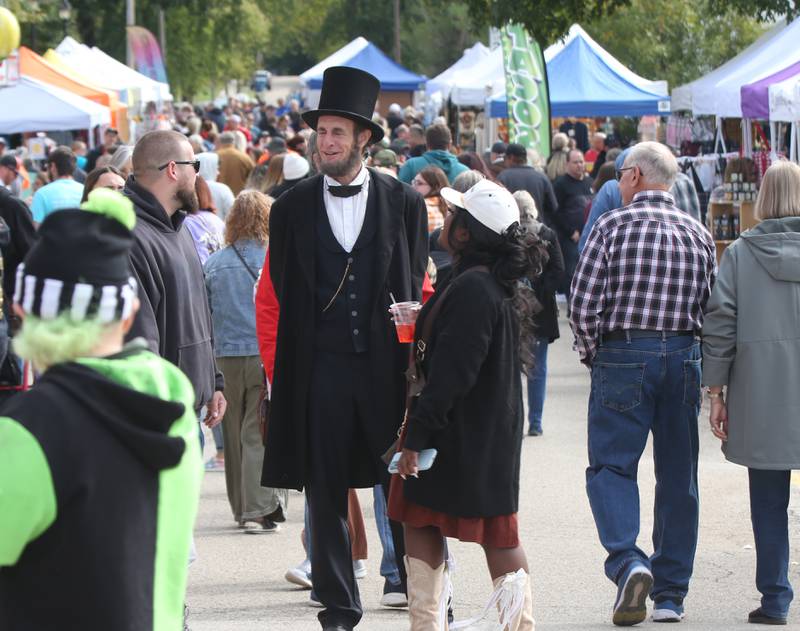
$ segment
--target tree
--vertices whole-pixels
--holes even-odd
[[[647,0],[633,0],[630,6],[621,8],[611,17],[590,22],[585,25],[587,32],[625,65],[642,76],[652,79],[667,79],[671,88],[681,85],[709,72],[737,54],[761,35],[766,27],[751,17],[745,17],[732,10],[716,15],[710,10],[708,0],[674,0],[662,3],[654,3]]]
[[[561,0],[557,2],[550,0],[462,0],[468,9],[469,13],[476,25],[493,26],[502,26],[509,22],[519,23],[525,26],[530,34],[540,43],[552,42],[566,34],[573,23],[582,23],[611,15],[617,9],[629,4],[631,0]]]
[[[459,0],[468,7],[470,14],[476,25],[502,26],[510,21],[523,24],[537,41],[547,43],[552,42],[564,35],[573,23],[605,24],[604,20],[625,7],[645,4],[648,13],[660,13],[668,5],[686,6],[684,2],[657,2],[653,0],[644,3],[631,0],[563,0],[556,2],[549,0]],[[797,16],[800,11],[796,0],[697,0],[696,6],[702,7],[704,19],[742,17],[752,18],[761,22],[773,21],[783,16],[790,20]],[[683,20],[679,13],[670,27],[679,28]],[[625,36],[630,38],[632,33],[640,34],[636,27]],[[442,4],[447,4],[449,0],[440,0]]]

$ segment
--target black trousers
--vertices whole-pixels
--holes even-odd
[[[306,489],[311,530],[312,552],[311,560],[314,591],[325,608],[318,616],[322,626],[340,624],[353,628],[360,621],[363,612],[352,564],[351,544],[347,527],[348,491],[354,480],[362,480],[366,477],[381,483],[388,499],[389,475],[380,457],[388,446],[371,445],[364,427],[375,420],[371,403],[369,362],[367,355],[315,352],[309,401],[309,430],[310,478]],[[396,559],[404,590],[406,582],[404,562],[405,549],[401,523],[390,522],[393,536]]]

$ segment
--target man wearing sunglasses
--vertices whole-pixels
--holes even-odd
[[[202,268],[190,233],[181,227],[187,212],[197,210],[198,200],[195,191],[195,181],[200,165],[186,137],[174,131],[159,130],[147,133],[136,144],[132,155],[133,173],[126,182],[124,193],[134,204],[137,220],[134,230],[134,244],[131,256],[138,283],[141,306],[128,338],[142,337],[148,342],[152,350],[182,369],[194,386],[198,414],[203,406],[208,407],[203,421],[211,428],[222,420],[225,409],[222,374],[217,371],[213,353],[211,323]]]

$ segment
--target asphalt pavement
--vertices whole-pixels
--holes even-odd
[[[604,550],[600,546],[585,491],[586,445],[586,414],[590,377],[572,351],[568,325],[561,321],[562,338],[550,347],[548,387],[543,437],[524,438],[519,523],[533,578],[534,613],[539,631],[596,630],[613,628],[610,619],[616,588],[603,575]],[[300,538],[303,521],[303,496],[291,491],[288,519],[278,534],[247,535],[235,527],[227,501],[223,473],[206,473],[195,534],[199,558],[190,568],[187,600],[191,631],[310,631],[318,629],[317,610],[308,605],[308,593],[285,582],[284,572],[304,559]],[[695,630],[741,631],[767,627],[746,624],[747,613],[760,604],[754,583],[755,557],[749,514],[746,469],[726,462],[708,428],[708,410],[704,407],[700,419],[700,533],[693,580],[685,603],[686,616],[680,627]],[[359,491],[369,539],[368,577],[358,582],[365,614],[358,628],[367,631],[408,630],[407,611],[383,609],[379,604],[383,583],[379,570],[381,550],[375,526],[370,490]],[[456,618],[472,617],[481,611],[492,589],[480,547],[450,540],[450,549],[457,563],[454,577]],[[640,546],[650,553],[654,486],[652,457],[649,445],[640,465],[641,525]],[[800,589],[800,479],[794,479],[790,517],[792,560],[789,579]],[[800,610],[790,613],[788,629],[800,629]],[[662,628],[648,619],[636,628]]]

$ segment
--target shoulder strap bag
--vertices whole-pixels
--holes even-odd
[[[431,339],[435,321],[453,284],[451,283],[444,288],[422,323],[421,331],[415,332],[415,341],[409,353],[409,365],[406,371],[407,391],[403,421],[397,432],[397,438],[390,447],[380,458],[388,465],[400,447],[401,436],[407,424],[409,411],[414,398],[420,395],[426,383],[426,378],[422,367]],[[467,273],[471,271],[490,273],[488,266],[481,265],[470,268]]]

